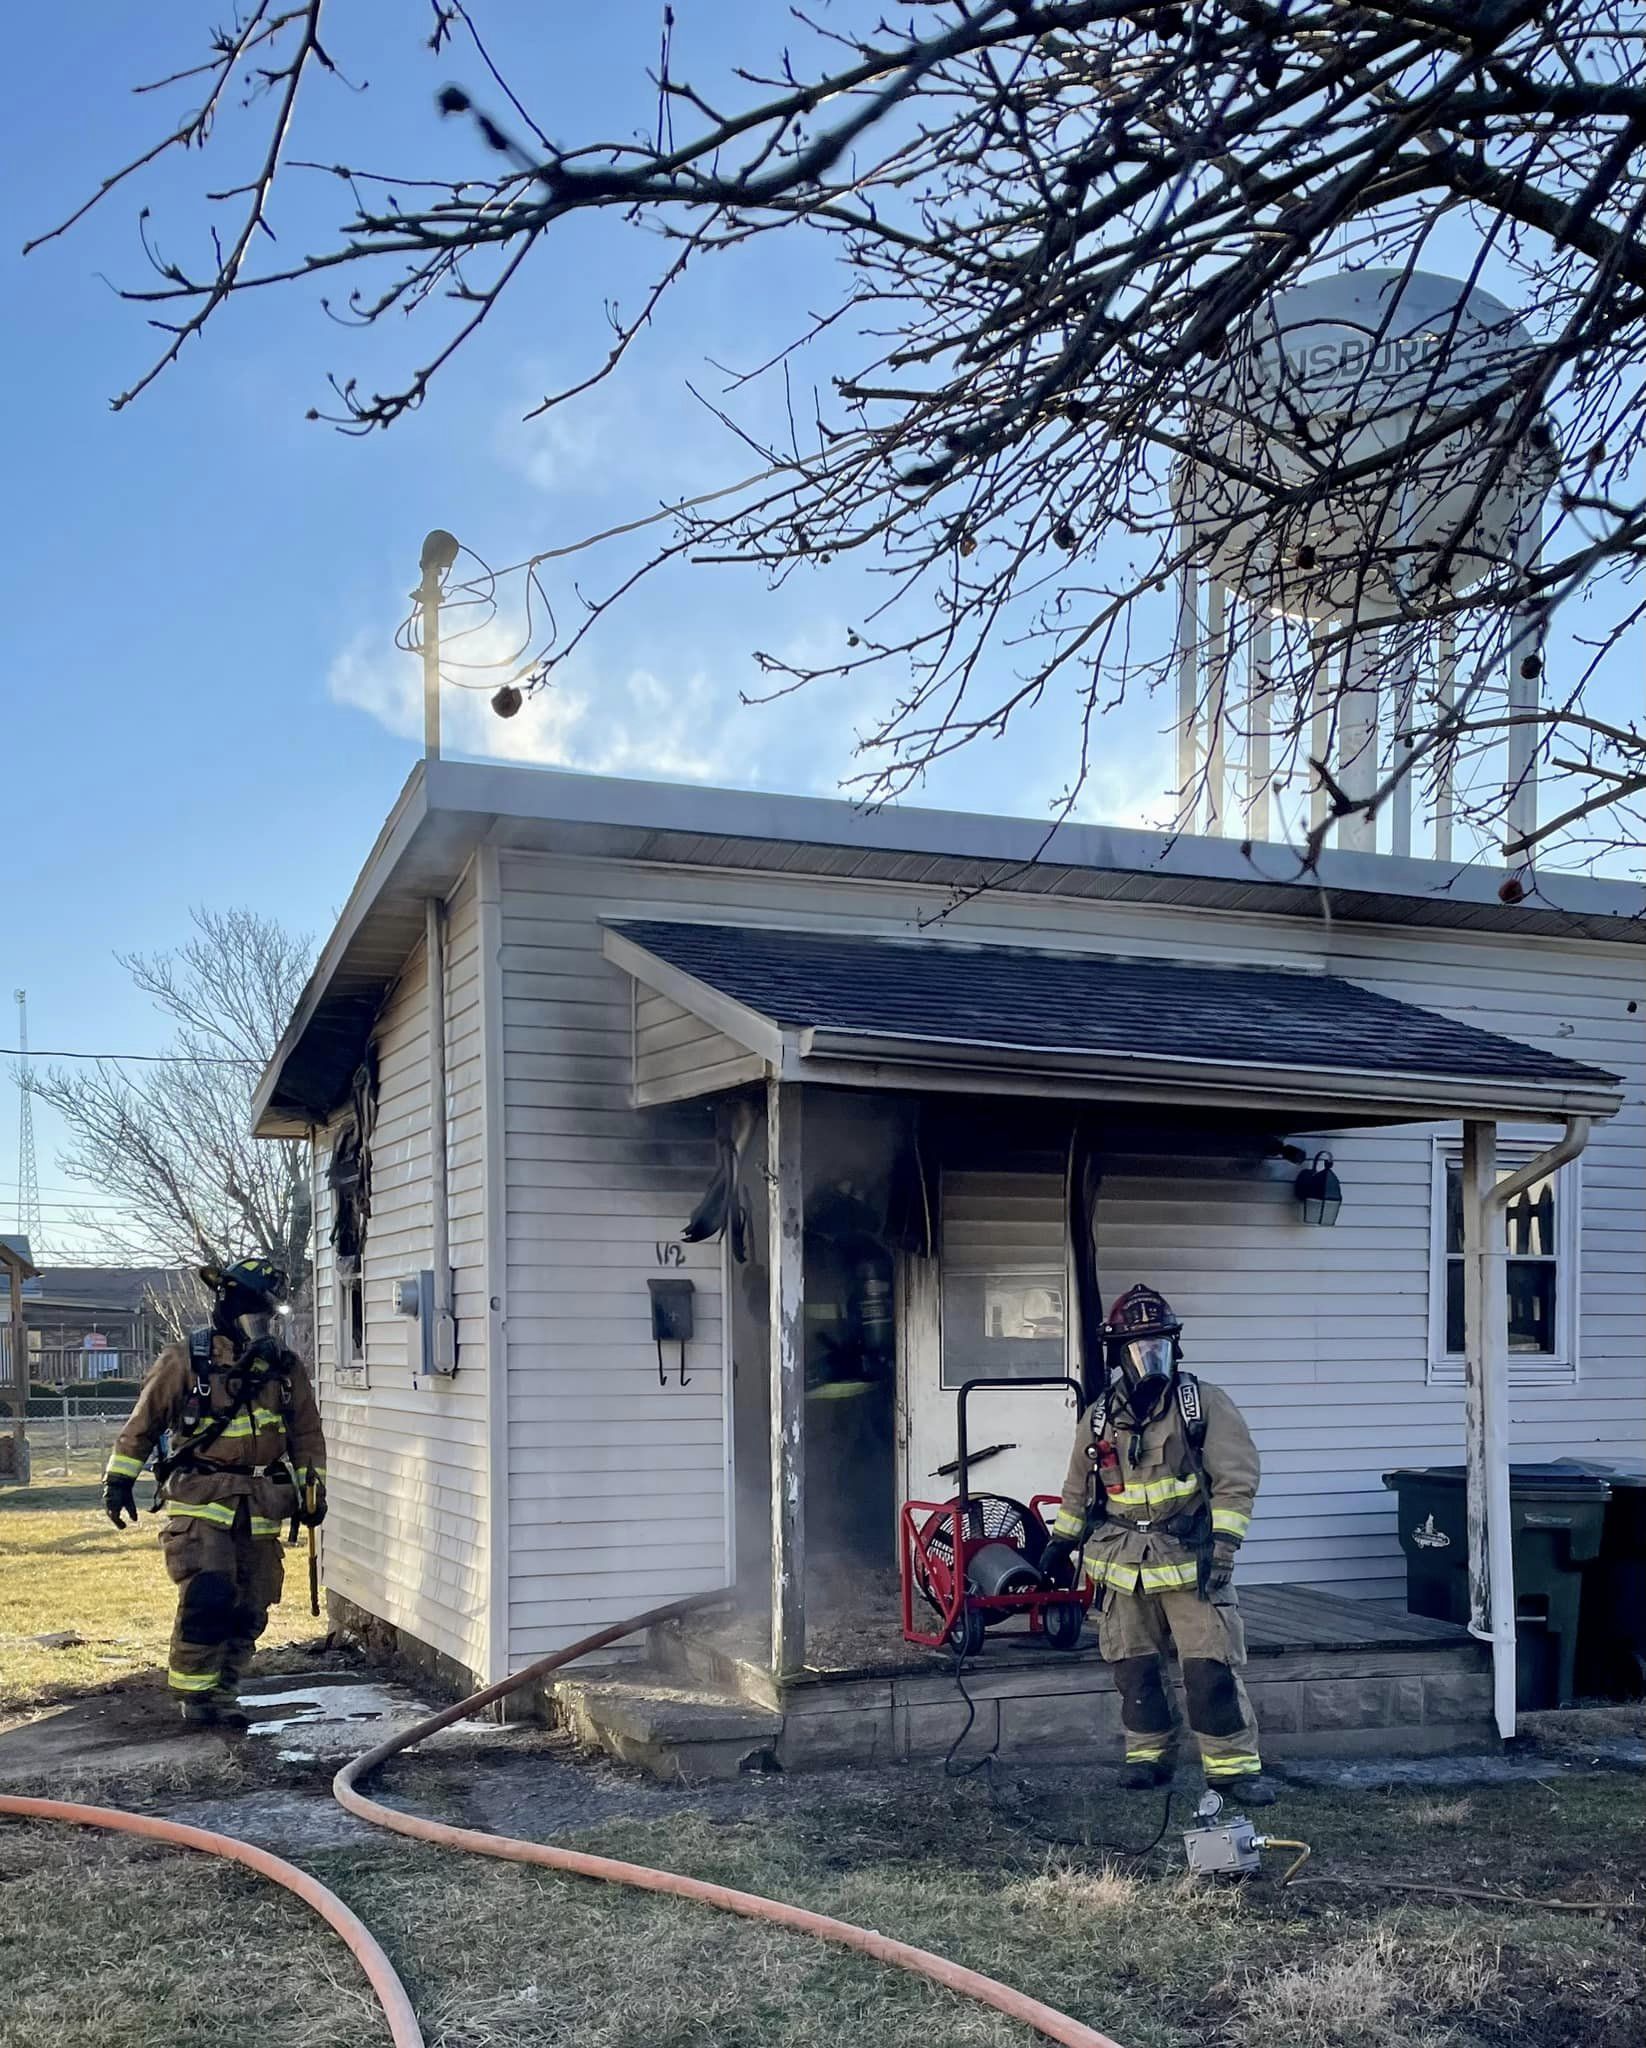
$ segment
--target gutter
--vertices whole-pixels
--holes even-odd
[[[1516,1734],[1516,1603],[1513,1562],[1509,1432],[1507,1248],[1504,1214],[1509,1203],[1538,1181],[1579,1156],[1588,1142],[1592,1122],[1587,1115],[1570,1115],[1561,1138],[1499,1182],[1495,1175],[1495,1125],[1476,1133],[1475,1197],[1478,1207],[1476,1237],[1479,1369],[1469,1373],[1466,1481],[1471,1612],[1469,1633],[1491,1645],[1495,1719],[1500,1737],[1507,1741]]]
[[[1191,1089],[1218,1086],[1294,1104],[1304,1092],[1300,1080],[1334,1099],[1367,1106],[1421,1107],[1436,1118],[1513,1114],[1550,1120],[1612,1116],[1622,1105],[1622,1090],[1604,1086],[1613,1077],[1594,1069],[1592,1081],[1581,1073],[1540,1081],[1509,1075],[1382,1072],[1291,1063],[1258,1066],[1212,1059],[1105,1048],[1027,1047],[933,1035],[916,1039],[803,1025],[792,1031],[793,1057],[785,1063],[784,1079],[805,1080],[808,1063],[828,1059],[855,1060],[889,1067],[962,1065],[974,1070],[1141,1081]],[[769,1057],[769,1047],[750,1047]]]

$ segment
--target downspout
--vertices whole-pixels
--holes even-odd
[[[1507,1256],[1504,1210],[1521,1193],[1581,1154],[1590,1136],[1590,1117],[1568,1116],[1563,1137],[1500,1181],[1493,1176],[1479,1193],[1478,1249],[1480,1277],[1483,1425],[1481,1432],[1485,1557],[1477,1555],[1479,1516],[1470,1514],[1471,1633],[1492,1645],[1494,1713],[1500,1738],[1510,1740],[1516,1732],[1516,1643],[1509,1435]],[[1471,1441],[1471,1492],[1476,1490],[1475,1444]]]
[[[434,1321],[431,1363],[436,1374],[451,1375],[456,1369],[456,1354],[452,1272],[449,1236],[449,1196],[445,1003],[445,904],[439,897],[426,898],[426,1031],[428,1050],[431,1230],[431,1264],[433,1271]]]

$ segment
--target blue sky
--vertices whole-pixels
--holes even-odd
[[[743,361],[790,332],[808,277],[794,258],[713,267],[683,295],[665,342],[577,413],[526,426],[521,417],[553,380],[604,352],[603,296],[636,296],[656,253],[623,236],[572,235],[534,266],[423,412],[364,442],[304,421],[333,368],[384,379],[427,331],[360,336],[329,323],[310,294],[279,294],[233,307],[140,401],[116,415],[106,402],[146,365],[151,335],[101,279],[138,279],[137,210],[146,202],[167,248],[198,248],[197,162],[172,162],[26,262],[15,254],[115,161],[153,138],[159,105],[132,99],[128,84],[194,59],[201,10],[87,3],[20,19],[6,182],[4,379],[10,487],[0,508],[10,593],[6,832],[14,875],[3,991],[26,985],[35,1045],[141,1051],[164,1041],[164,1029],[113,962],[116,951],[162,949],[184,938],[191,903],[248,903],[323,935],[422,743],[416,664],[392,648],[426,529],[445,525],[494,562],[507,562],[724,479],[724,435],[684,393],[709,355]],[[476,697],[447,707],[452,752],[508,751],[594,769],[829,791],[849,772],[864,700],[825,690],[777,710],[740,708],[738,690],[756,686],[751,647],[824,648],[842,635],[851,597],[844,578],[805,577],[779,598],[700,570],[625,612],[560,686],[505,728]],[[335,54],[366,91],[316,95],[329,154],[402,167],[482,164],[469,130],[435,116],[433,94],[447,78],[485,87],[471,53],[430,60],[421,10],[377,0],[337,16]],[[489,6],[499,56],[514,55],[552,129],[629,128],[650,118],[643,78],[658,26],[653,0],[622,0],[600,11],[546,10]],[[959,759],[929,786],[926,801],[1043,814],[1066,772],[1048,734]],[[759,5],[682,6],[676,48],[705,76],[772,19]],[[1133,788],[1162,786],[1166,751],[1145,716],[1102,783],[1124,810]],[[10,1224],[16,1194],[15,1090],[0,1089],[0,1219]],[[54,1160],[61,1134],[36,1110],[48,1235],[70,1192]],[[329,190],[276,215],[288,247],[338,213]]]
[[[368,335],[340,330],[303,291],[233,304],[138,403],[115,415],[106,402],[146,365],[152,336],[101,280],[138,278],[137,208],[147,202],[166,248],[199,249],[198,161],[173,161],[25,263],[14,254],[114,163],[152,139],[162,105],[131,98],[129,83],[194,60],[203,10],[85,0],[73,9],[30,10],[15,23],[4,208],[8,488],[0,514],[9,580],[5,801],[10,897],[3,996],[26,984],[34,1043],[48,1047],[150,1050],[164,1027],[126,985],[114,952],[163,949],[186,937],[189,905],[246,903],[323,936],[421,743],[416,664],[392,648],[426,528],[446,525],[493,562],[509,562],[733,475],[722,432],[684,392],[687,377],[714,384],[704,357],[751,363],[824,297],[810,251],[779,249],[706,268],[624,377],[576,412],[526,426],[520,417],[554,380],[599,359],[605,295],[633,302],[657,257],[636,238],[583,227],[538,258],[419,414],[363,442],[304,421],[333,368],[379,384],[430,345],[424,323]],[[818,651],[839,645],[862,587],[837,572],[806,576],[770,597],[750,579],[683,571],[615,619],[554,693],[503,727],[475,696],[448,707],[448,745],[600,769],[828,792],[853,769],[852,734],[881,696],[820,689],[778,708],[740,709],[753,646]],[[322,91],[301,152],[408,170],[484,166],[470,129],[435,116],[434,91],[452,78],[497,101],[469,50],[434,62],[422,47],[428,12],[398,0],[355,0],[334,22],[332,52],[363,92]],[[625,131],[652,118],[642,73],[656,46],[655,0],[570,10],[493,0],[483,19],[551,132]],[[967,750],[930,781],[922,801],[1043,816],[1067,777],[1066,726],[1048,709],[1002,743]],[[1140,703],[1113,724],[1086,810],[1127,822],[1163,811],[1168,759],[1158,707]],[[706,80],[779,33],[778,10],[740,0],[676,0],[678,67]],[[277,212],[284,248],[315,246],[340,207],[328,187]],[[38,1130],[49,1237],[69,1193],[54,1159],[60,1136],[45,1117]],[[15,1203],[15,1098],[0,1089],[0,1222]],[[212,153],[211,182],[228,183],[233,158]]]

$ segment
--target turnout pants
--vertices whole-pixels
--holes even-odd
[[[167,1684],[181,1698],[234,1691],[268,1620],[268,1610],[279,1601],[283,1580],[283,1558],[279,1536],[252,1535],[248,1503],[241,1499],[229,1525],[193,1517],[176,1517],[160,1537],[168,1573],[180,1593],[170,1644]]]
[[[1165,1680],[1164,1659],[1174,1645],[1182,1668],[1188,1720],[1208,1784],[1260,1771],[1258,1733],[1239,1669],[1245,1662],[1244,1632],[1232,1589],[1203,1600],[1192,1587],[1151,1593],[1126,1593],[1112,1587],[1105,1589],[1099,1624],[1101,1654],[1114,1668],[1120,1696],[1126,1761],[1173,1765],[1180,1736]]]

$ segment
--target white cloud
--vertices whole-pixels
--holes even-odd
[[[702,668],[672,679],[637,665],[618,677],[597,676],[586,662],[573,661],[557,673],[553,684],[532,694],[513,719],[502,719],[491,709],[490,694],[509,672],[506,667],[472,688],[447,685],[442,691],[442,741],[446,753],[606,773],[700,781],[750,781],[750,765],[733,729],[741,718],[753,717]],[[394,735],[419,739],[424,726],[420,659],[384,645],[378,635],[361,633],[336,656],[328,674],[328,694],[337,703],[363,712]],[[504,660],[515,651],[513,637],[495,625],[463,644],[467,661]]]

